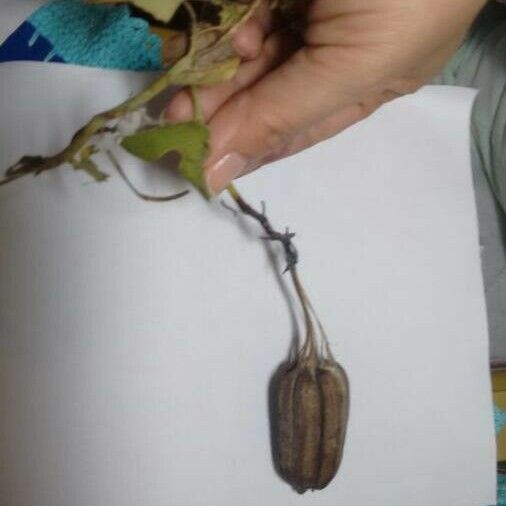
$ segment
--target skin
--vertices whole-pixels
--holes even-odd
[[[205,165],[207,183],[213,193],[218,194],[233,180],[271,161],[286,157],[332,136],[369,115],[387,101],[415,91],[437,74],[458,47],[486,0],[313,0],[308,11],[307,26],[298,45],[286,32],[273,28],[270,12],[265,3],[261,5],[253,18],[235,35],[234,44],[243,61],[235,78],[226,83],[202,89],[201,96],[204,115],[211,128],[211,153]],[[166,116],[169,121],[177,122],[191,119],[192,103],[188,92],[182,91],[175,96],[168,106]]]

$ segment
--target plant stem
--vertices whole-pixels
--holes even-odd
[[[106,153],[109,159],[117,171],[120,176],[126,184],[135,195],[143,200],[151,202],[166,202],[176,200],[185,196],[190,192],[187,190],[174,194],[167,196],[156,196],[148,195],[138,190],[131,181],[126,174],[117,159],[111,151],[107,150]]]
[[[62,151],[52,156],[46,158],[38,156],[26,156],[6,171],[4,179],[0,180],[0,185],[3,185],[28,174],[38,175],[43,172],[54,168],[66,162],[72,162],[80,150],[84,148],[91,138],[106,127],[108,122],[121,117],[143,106],[171,85],[177,84],[178,78],[168,71],[141,92],[117,106],[95,116],[83,127],[75,134],[70,144]]]
[[[315,332],[313,321],[311,314],[311,306],[299,277],[297,268],[298,258],[298,254],[292,240],[296,236],[287,229],[284,233],[276,231],[265,214],[265,210],[262,212],[257,211],[246,202],[233,184],[231,184],[226,188],[229,194],[238,206],[242,213],[255,219],[262,227],[266,235],[264,238],[271,241],[277,241],[281,243],[283,247],[287,264],[285,272],[290,272],[291,277],[295,290],[303,311],[304,321],[306,329],[306,339],[301,349],[301,353],[311,359],[316,359],[317,351]]]
[[[197,35],[196,31],[197,21],[194,9],[189,2],[185,0],[184,4],[191,18],[191,29],[190,46],[186,55],[181,58],[166,72],[141,92],[117,106],[94,116],[91,120],[76,133],[68,146],[58,153],[50,157],[34,156],[24,156],[15,164],[6,170],[4,179],[0,179],[0,186],[4,185],[29,174],[37,175],[43,172],[57,167],[65,162],[74,163],[77,155],[95,135],[107,128],[107,123],[143,106],[154,98],[171,85],[183,85],[198,84],[198,79],[205,75],[206,68],[194,69],[194,58],[197,47],[196,43]],[[236,22],[223,33],[215,45],[232,36],[234,30],[249,19],[259,4],[261,0],[254,0],[248,8]],[[207,70],[212,71],[214,65],[210,65]],[[195,114],[200,114],[198,109]]]

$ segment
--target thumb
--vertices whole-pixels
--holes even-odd
[[[335,59],[322,48],[313,48],[303,47],[280,66],[265,76],[254,85],[236,94],[217,111],[209,123],[211,152],[205,166],[207,184],[212,193],[218,194],[234,179],[259,166],[262,159],[267,159],[280,150],[298,134],[338,110],[356,101],[356,92],[350,84],[355,81],[346,69],[339,69]]]

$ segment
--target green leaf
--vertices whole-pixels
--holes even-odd
[[[192,122],[160,126],[147,129],[130,136],[125,137],[122,142],[122,147],[133,155],[143,160],[150,162],[158,160],[170,152],[178,152],[180,156],[178,168],[180,173],[206,196],[210,198],[210,193],[207,187],[203,173],[203,164],[208,152],[208,146],[209,132],[207,127],[201,123],[192,121]]]
[[[99,4],[108,4],[127,3],[139,8],[152,16],[156,19],[165,23],[169,22],[172,18],[176,11],[183,2],[183,0],[87,0],[88,3]]]

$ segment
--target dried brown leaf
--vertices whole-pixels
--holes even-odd
[[[166,23],[171,20],[177,10],[184,0],[87,0],[88,3],[97,4],[115,4],[124,3],[132,5],[140,9],[149,14],[158,20]]]

